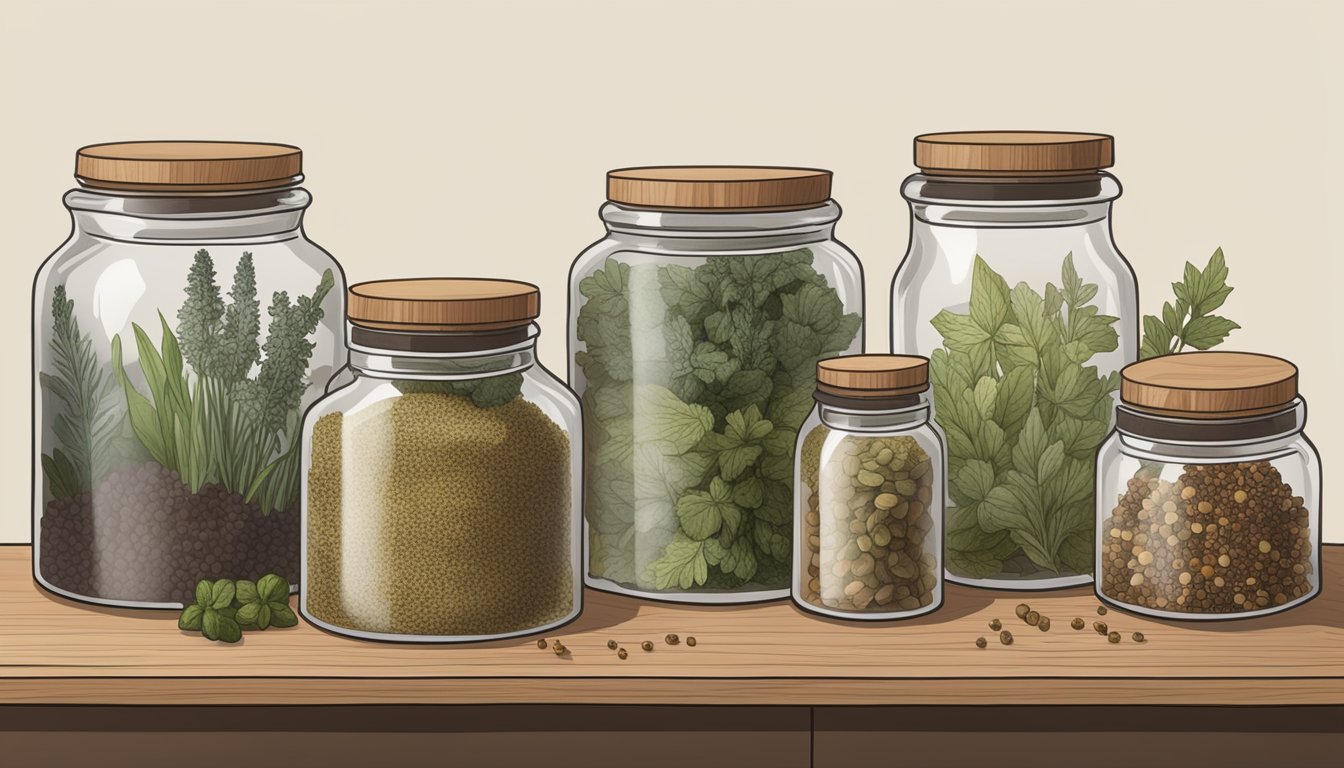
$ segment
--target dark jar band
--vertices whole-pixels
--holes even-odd
[[[1093,198],[1101,194],[1102,176],[1094,175],[1086,178],[1072,177],[1066,180],[1047,177],[1007,181],[990,177],[927,177],[916,196],[922,199],[934,199],[993,202],[1008,202],[1042,200],[1069,200]]]
[[[528,341],[533,335],[529,325],[493,330],[449,333],[445,332],[433,333],[374,329],[350,325],[350,341],[355,346],[393,352],[428,353],[451,353],[485,351],[511,347]]]
[[[1161,442],[1202,443],[1241,442],[1288,434],[1301,429],[1296,408],[1255,417],[1232,420],[1214,420],[1182,419],[1149,414],[1121,406],[1117,409],[1116,426],[1120,431],[1145,439]]]
[[[892,397],[869,398],[847,397],[824,392],[818,390],[813,392],[813,399],[817,402],[826,405],[844,409],[860,411],[889,411],[917,407],[923,403],[919,395],[915,394]]]

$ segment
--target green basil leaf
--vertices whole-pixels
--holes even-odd
[[[298,618],[294,612],[287,603],[282,603],[273,602],[266,604],[270,611],[270,626],[282,628],[292,627],[298,625]]]
[[[199,631],[202,627],[202,620],[205,609],[198,604],[187,605],[179,617],[178,624],[179,629],[186,631]]]
[[[212,602],[212,592],[211,583],[207,580],[202,580],[197,583],[195,590],[195,595],[196,603],[202,607],[210,606]]]
[[[255,602],[260,599],[257,584],[249,580],[236,580],[235,587],[235,596],[238,602],[245,604]]]
[[[283,601],[287,600],[290,592],[290,586],[284,578],[271,572],[260,578],[257,583],[257,588],[262,601],[266,602]]]
[[[218,609],[229,607],[233,602],[235,595],[235,586],[233,581],[229,579],[221,579],[214,582],[211,589],[210,607]]]
[[[234,619],[239,623],[245,625],[252,625],[259,626],[258,619],[261,608],[266,604],[258,602],[248,602],[238,609]]]

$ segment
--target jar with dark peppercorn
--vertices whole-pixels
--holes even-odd
[[[1307,410],[1297,391],[1298,371],[1291,363],[1271,356],[1230,352],[1198,352],[1157,357],[1123,368],[1116,428],[1099,451],[1096,592],[1103,601],[1144,614],[1189,619],[1223,619],[1277,612],[1311,599],[1320,589],[1320,466],[1317,452],[1303,432]]]
[[[304,424],[302,613],[309,621],[329,630],[358,637],[409,642],[452,642],[501,638],[554,628],[578,616],[581,598],[580,414],[576,396],[534,358],[540,297],[535,285],[505,280],[428,279],[363,283],[349,289],[348,342],[354,382],[327,395],[307,413]]]
[[[943,435],[930,419],[928,359],[914,356],[858,355],[823,360],[817,365],[816,406],[803,426],[796,454],[793,600],[806,611],[843,618],[878,620],[917,616],[934,610],[942,603],[943,577],[942,547],[945,449]]]

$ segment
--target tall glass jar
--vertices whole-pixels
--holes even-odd
[[[1306,405],[1297,392],[1298,371],[1289,361],[1264,355],[1229,352],[1195,352],[1148,359],[1125,368],[1115,430],[1102,447],[1097,458],[1097,594],[1104,602],[1136,612],[1171,618],[1220,619],[1274,613],[1312,599],[1320,590],[1321,469],[1317,452],[1305,435]]]
[[[312,200],[302,181],[300,149],[278,144],[203,142],[147,142],[95,145],[78,150],[75,175],[81,185],[63,198],[74,220],[71,236],[41,267],[35,280],[33,314],[34,397],[33,530],[35,579],[60,595],[104,604],[140,607],[181,607],[199,579],[255,579],[271,571],[297,582],[299,561],[299,417],[347,357],[339,339],[345,281],[336,261],[304,235],[301,217]]]
[[[910,248],[894,279],[892,294],[893,351],[930,356],[935,415],[948,440],[947,576],[954,581],[993,588],[1044,589],[1087,583],[1092,579],[1092,475],[1095,450],[1110,429],[1119,368],[1136,358],[1138,347],[1137,287],[1134,273],[1111,239],[1110,209],[1121,190],[1117,180],[1101,170],[1112,164],[1112,138],[1099,134],[992,132],[921,135],[915,139],[915,164],[922,169],[902,186],[912,212]]]
[[[410,642],[451,642],[501,638],[554,628],[578,616],[581,603],[581,461],[577,447],[583,427],[575,394],[535,360],[539,291],[530,284],[503,280],[427,279],[382,281],[352,286],[349,299],[349,348],[353,382],[328,394],[304,418],[304,537],[301,611],[309,621],[332,631],[357,637]]]
[[[793,455],[797,432],[810,409],[815,364],[822,357],[862,350],[862,273],[857,259],[832,234],[841,209],[830,197],[831,173],[814,169],[737,167],[666,167],[616,170],[608,175],[608,202],[600,209],[608,234],[577,257],[570,274],[570,380],[584,402],[588,584],[601,589],[667,600],[728,603],[787,597],[791,551]]]
[[[797,456],[793,601],[807,611],[840,618],[875,620],[912,617],[933,611],[941,605],[943,590],[943,504],[945,496],[945,451],[943,438],[931,418],[927,359],[914,356],[862,355],[827,359],[817,364],[816,406],[802,427]]]

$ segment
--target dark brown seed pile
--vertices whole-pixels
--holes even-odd
[[[477,408],[468,397],[441,393],[412,393],[374,404],[353,415],[327,414],[315,423],[308,490],[307,609],[315,618],[339,627],[380,633],[437,636],[486,635],[522,631],[563,619],[572,611],[574,586],[571,553],[570,447],[567,436],[539,407],[519,397],[495,408]]]
[[[272,571],[295,583],[298,579],[300,517],[297,508],[262,515],[259,508],[217,485],[204,485],[198,494],[191,494],[176,473],[152,462],[108,473],[91,493],[48,502],[38,528],[39,572],[50,585],[91,598],[142,602],[193,603],[194,587],[198,580],[226,578],[254,580]]]
[[[934,603],[941,565],[937,562],[937,537],[930,535],[934,528],[933,487],[936,476],[929,456],[913,437],[846,437],[828,458],[821,455],[821,445],[830,430],[819,426],[805,438],[802,454],[802,477],[806,501],[801,532],[798,594],[808,603],[846,612],[896,612],[917,610]]]
[[[1116,602],[1173,612],[1198,613],[1229,613],[1261,610],[1287,604],[1312,592],[1315,571],[1311,541],[1311,514],[1272,464],[1266,462],[1213,465],[1188,465],[1175,483],[1142,473],[1133,478],[1103,528],[1101,591]]]

